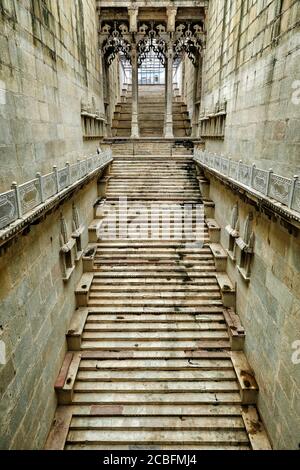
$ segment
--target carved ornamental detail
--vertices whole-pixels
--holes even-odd
[[[194,65],[197,65],[198,60],[201,55],[203,50],[205,47],[205,33],[202,24],[182,23],[176,26],[174,41],[174,60],[180,59],[185,52]]]
[[[152,51],[156,54],[160,62],[161,62],[164,67],[166,63],[167,45],[167,39],[169,36],[166,31],[166,26],[160,24],[156,25],[152,22],[148,24],[143,23],[143,24],[139,26],[138,35],[137,49],[138,55],[138,66],[140,67],[146,58],[148,54]]]
[[[131,63],[131,35],[128,26],[124,22],[120,23],[115,21],[111,24],[106,24],[102,26],[100,35],[101,39],[103,56],[105,61],[108,66],[110,66],[118,54],[121,53],[127,62]]]

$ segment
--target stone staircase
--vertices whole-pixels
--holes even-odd
[[[89,227],[90,244],[83,257],[83,276],[76,290],[77,307],[67,334],[68,352],[55,385],[59,405],[46,445],[46,449],[121,449],[219,449],[269,449],[270,445],[256,408],[258,388],[254,375],[242,351],[245,334],[235,310],[235,291],[225,271],[227,257],[220,244],[220,229],[214,219],[214,206],[207,196],[200,193],[200,186],[205,188],[205,178],[196,172],[191,156],[178,156],[171,159],[163,156],[145,157],[116,157],[106,176],[99,183],[99,200],[95,206],[95,219]],[[142,202],[147,209],[161,203],[175,203],[180,207],[187,203],[191,205],[190,212],[195,215],[198,204],[204,203],[206,224],[191,224],[197,233],[197,241],[188,233],[184,239],[176,232],[176,214],[170,215],[171,237],[161,237],[162,220],[153,218],[150,227],[145,210],[139,212],[141,236],[133,233],[130,239],[107,236],[105,215],[118,210],[119,196],[127,197],[128,220],[133,223],[136,203]],[[116,225],[117,229],[124,230],[122,218]]]
[[[163,137],[164,126],[165,104],[164,87],[158,86],[139,86],[139,119],[140,137]],[[130,138],[131,133],[132,94],[130,88],[124,94],[116,107],[112,124],[112,133],[113,137],[123,137]],[[181,97],[174,93],[173,106],[173,123],[174,137],[186,137],[191,135],[191,124],[186,106],[183,102]]]

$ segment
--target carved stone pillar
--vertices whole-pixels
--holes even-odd
[[[174,138],[173,129],[173,42],[171,39],[168,43],[166,66],[166,85],[165,83],[166,91],[166,104],[165,117],[164,138]]]
[[[106,127],[107,125],[107,121],[105,113],[104,94],[104,77],[103,70],[104,64],[102,48],[100,45],[99,52],[100,71],[99,73],[100,89],[99,87],[100,103],[100,117],[102,121],[103,131],[103,137],[107,137],[107,131]]]
[[[135,42],[133,42],[132,45],[131,57],[132,63],[132,113],[131,134],[131,138],[139,138],[139,134],[138,113],[138,63],[137,50],[137,46]]]

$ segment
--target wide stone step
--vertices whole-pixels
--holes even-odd
[[[111,370],[113,371],[102,370],[92,371],[78,371],[77,380],[88,382],[112,382],[116,381],[121,382],[138,382],[142,381],[145,383],[151,382],[158,383],[167,381],[172,382],[184,381],[187,383],[197,380],[197,384],[201,381],[212,380],[216,382],[225,380],[236,381],[236,376],[234,370],[215,370],[211,371],[201,370],[176,370],[156,371],[145,369],[141,371],[124,370],[120,371]],[[136,384],[131,384],[133,388]]]
[[[89,318],[84,328],[84,332],[97,332],[101,333],[116,332],[132,333],[134,332],[143,333],[147,332],[152,334],[156,332],[159,334],[161,333],[175,334],[180,336],[190,334],[194,335],[197,331],[211,331],[215,330],[222,331],[228,331],[225,322],[190,322],[182,322],[154,323],[146,323],[142,321],[138,323],[119,321],[108,322],[107,320],[99,324],[97,321],[93,321]]]
[[[98,381],[82,381],[77,379],[75,386],[75,392],[80,393],[107,392],[133,393],[134,394],[150,392],[151,393],[159,393],[163,394],[167,393],[184,392],[194,393],[205,392],[212,392],[221,393],[228,392],[232,393],[238,391],[238,386],[236,381],[191,381],[187,382],[183,381],[172,382],[164,381],[158,382],[154,381],[140,382],[120,381],[122,382],[115,381],[110,383]]]
[[[159,340],[166,341],[176,341],[176,339],[184,341],[196,340],[227,339],[228,335],[226,328],[215,330],[212,328],[204,330],[192,330],[184,331],[178,330],[165,331],[161,330],[157,331],[141,331],[137,330],[133,331],[128,330],[126,331],[100,331],[93,327],[94,328],[84,328],[82,338],[86,340],[95,340],[124,341],[138,340],[138,342],[150,342]]]
[[[237,392],[203,392],[176,392],[160,394],[161,393],[126,393],[116,392],[108,393],[104,392],[84,393],[75,393],[73,400],[74,404],[124,404],[131,404],[136,403],[137,405],[152,404],[178,404],[183,405],[188,403],[199,404],[236,404],[241,404],[240,394]]]
[[[96,283],[98,284],[93,284],[91,290],[93,292],[106,292],[108,291],[114,294],[124,292],[128,293],[135,292],[137,293],[140,292],[147,294],[152,294],[157,293],[157,285],[124,285],[126,284],[112,286],[104,285],[100,282]],[[188,293],[203,291],[201,292],[212,293],[220,292],[218,285],[214,283],[213,285],[208,286],[205,284],[202,286],[190,284],[192,285],[186,285],[185,286],[183,282],[182,285],[175,285],[172,290],[168,284],[164,286],[159,285],[159,292],[163,293],[169,297],[175,293],[179,293],[190,292]]]
[[[104,350],[124,350],[155,351],[163,351],[168,350],[173,352],[183,350],[181,351],[200,349],[230,349],[230,344],[228,339],[227,341],[228,334],[225,338],[220,337],[212,338],[205,338],[192,341],[184,340],[171,340],[153,341],[132,340],[124,341],[120,340],[106,341],[95,338],[95,339],[84,336],[81,346],[81,350],[96,350],[100,351]]]
[[[208,444],[230,443],[234,442],[238,444],[245,444],[249,443],[247,433],[238,429],[235,432],[234,430],[210,431],[206,430],[202,431],[177,431],[173,430],[169,431],[133,431],[131,428],[128,432],[112,430],[108,431],[103,431],[99,430],[95,431],[90,430],[82,431],[71,430],[68,435],[67,444],[72,443],[81,443],[85,445],[89,443],[99,443],[109,445],[113,444],[117,445],[126,442],[136,445],[140,445],[144,444],[160,446],[165,443],[176,446],[184,444],[197,445],[200,441],[202,446]]]
[[[147,417],[125,417],[121,416],[101,417],[91,416],[81,417],[77,416],[72,419],[70,427],[71,431],[76,429],[81,430],[87,429],[100,430],[120,429],[127,430],[133,429],[146,430],[175,430],[179,428],[182,430],[193,431],[210,429],[211,430],[218,430],[234,428],[236,430],[244,430],[244,423],[242,417],[231,416],[219,417],[208,416],[204,417],[186,417],[183,422],[180,416],[168,417],[155,416]]]

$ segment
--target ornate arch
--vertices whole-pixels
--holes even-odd
[[[153,21],[149,24],[143,24],[139,27],[138,36],[137,48],[138,56],[138,66],[141,66],[148,54],[152,51],[156,54],[163,66],[165,66],[166,62],[167,47],[166,40],[166,27],[161,24],[155,25]]]
[[[122,53],[125,59],[131,64],[131,51],[132,49],[130,40],[130,36],[129,32],[128,27],[125,23],[118,24],[114,21],[113,26],[109,24],[106,24],[102,27],[101,34],[104,39],[102,45],[102,49],[105,61],[108,66],[110,66],[118,54]]]
[[[202,25],[198,24],[187,23],[183,24],[180,24],[176,27],[174,45],[174,60],[179,60],[185,52],[194,65],[196,65],[201,54],[205,46],[205,34]]]

